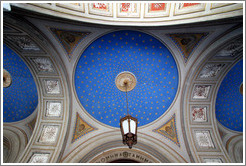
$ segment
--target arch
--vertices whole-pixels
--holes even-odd
[[[61,161],[63,163],[85,163],[93,161],[89,159],[94,158],[99,155],[106,151],[110,151],[114,149],[123,149],[127,150],[126,146],[122,144],[122,139],[120,134],[120,130],[111,131],[94,137],[79,145],[70,153],[64,157]],[[168,163],[172,162],[177,163],[181,163],[188,162],[180,156],[177,152],[158,140],[142,133],[138,133],[138,143],[134,146],[132,150],[137,150],[142,152],[146,154],[147,155],[152,156],[151,161],[163,163]],[[151,146],[150,147],[149,142],[151,142]]]
[[[37,108],[35,114],[37,114],[36,125],[28,143],[23,144],[24,148],[14,153],[18,153],[19,158],[14,161],[17,162],[36,162],[36,156],[41,156],[43,161],[50,162],[57,162],[63,151],[66,141],[67,129],[69,125],[69,117],[71,109],[70,101],[71,96],[70,94],[68,77],[60,57],[57,53],[57,51],[38,30],[25,19],[19,19],[12,15],[6,14],[4,21],[5,26],[14,27],[14,29],[18,30],[15,35],[8,35],[8,39],[4,33],[4,42],[12,46],[15,51],[22,57],[25,63],[27,63],[33,73],[39,92],[39,99],[40,103]],[[23,42],[20,39],[16,44],[15,39],[18,40],[18,36],[16,39],[16,34],[21,35],[25,40],[30,41],[22,47],[18,46],[18,42]],[[59,105],[58,113],[52,114],[50,110],[52,105]],[[47,131],[50,131],[54,132],[51,139],[47,137]],[[23,47],[27,47],[31,44],[30,48],[34,47],[36,49],[23,49]],[[22,125],[28,125],[26,120],[21,121]],[[41,66],[39,65],[46,64],[46,66]],[[18,125],[18,123],[14,123],[13,125]]]
[[[184,137],[187,141],[190,146],[189,148],[194,157],[195,162],[205,162],[209,160],[214,158],[210,153],[215,153],[220,154],[216,160],[223,162],[231,162],[230,158],[227,152],[223,146],[219,133],[215,116],[215,102],[217,89],[220,84],[222,75],[227,71],[227,69],[239,59],[242,57],[242,52],[239,47],[238,54],[233,57],[226,57],[227,61],[225,62],[223,58],[217,56],[221,50],[225,49],[228,45],[236,40],[241,38],[242,32],[241,28],[236,28],[227,32],[227,35],[220,37],[214,44],[209,47],[195,60],[193,64],[193,68],[189,72],[189,74],[186,79],[181,98],[181,115],[182,123],[185,127],[185,133],[183,133]],[[224,64],[224,67],[215,75],[204,78],[200,77],[201,71],[209,64]],[[194,121],[195,117],[193,117],[192,111],[197,108],[201,108],[203,112],[207,112],[207,117],[202,121]],[[200,98],[195,96],[195,92],[200,90],[207,94]],[[205,138],[206,142],[202,142],[201,137]],[[198,156],[197,152],[200,152]]]

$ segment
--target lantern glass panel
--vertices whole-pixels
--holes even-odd
[[[123,129],[124,133],[125,134],[129,133],[129,126],[128,119],[127,119],[123,121],[122,124]]]
[[[130,119],[130,127],[131,133],[135,134],[136,130],[136,122],[134,120]]]

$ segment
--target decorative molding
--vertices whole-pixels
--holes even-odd
[[[28,163],[48,163],[50,154],[46,153],[33,153],[33,154],[29,160]]]
[[[148,18],[149,17],[168,17],[170,12],[171,3],[145,3],[145,8],[144,17]]]
[[[44,85],[46,94],[57,95],[61,94],[61,92],[60,81],[57,79],[44,79]]]
[[[211,3],[211,9],[219,8],[222,7],[230,5],[233,5],[233,3]]]
[[[223,155],[213,155],[209,154],[211,155],[200,155],[199,157],[202,163],[226,163],[226,161]]]
[[[54,66],[50,59],[51,58],[45,57],[28,57],[31,61],[33,65],[37,72],[37,73],[42,74],[56,74],[56,69],[55,71]]]
[[[17,33],[23,33],[20,31],[15,29],[15,28],[8,26],[3,25],[3,34],[8,34],[6,33],[10,34]]]
[[[209,93],[211,90],[211,85],[195,85],[193,91],[193,93],[192,98],[195,99],[208,99],[210,93]]]
[[[231,42],[218,52],[216,53],[214,57],[217,58],[223,58],[227,57],[232,58],[236,57],[236,56],[241,54],[239,54],[243,49],[243,38],[238,38],[236,39]]]
[[[180,147],[180,143],[179,143],[176,125],[176,121],[175,114],[173,114],[173,116],[165,123],[161,126],[156,129],[155,129],[152,131],[162,135],[163,136],[167,138],[173,142],[178,146]]]
[[[118,3],[117,5],[118,7],[117,10],[118,8],[117,12],[118,10],[117,16],[120,17],[140,17],[140,3]]]
[[[51,27],[50,29],[52,33],[55,37],[60,43],[62,47],[65,51],[69,60],[72,58],[72,55],[74,51],[81,41],[85,39],[91,32],[86,32],[74,31],[62,29],[57,28],[53,28]]]
[[[210,148],[214,149],[215,147],[214,143],[213,142],[211,137],[210,132],[209,130],[195,130],[194,132],[197,145],[200,147],[198,148],[205,149],[212,149]]]
[[[45,117],[61,117],[62,113],[63,105],[62,107],[62,102],[60,101],[46,101],[46,110]]]
[[[85,12],[84,6],[84,3],[58,3],[54,4],[57,5],[55,6],[59,8],[55,10],[59,10],[58,11],[60,10],[58,9],[63,10],[64,13],[65,12],[70,14],[70,11],[81,12],[85,13],[83,12]],[[63,9],[68,9],[66,10],[64,11],[65,10]],[[60,8],[64,8],[62,9]]]
[[[98,129],[90,125],[83,120],[78,113],[77,111],[76,116],[76,121],[74,130],[73,134],[72,143],[79,139],[80,138],[88,133],[93,131]]]
[[[200,12],[205,10],[206,3],[176,3],[175,6],[174,15],[189,14],[197,12]]]
[[[6,40],[13,44],[16,49],[23,53],[44,53],[44,52],[30,37],[26,35],[4,35],[4,40]]]
[[[114,4],[110,3],[89,3],[89,13],[92,14],[106,16],[112,17],[113,15],[113,7],[112,5]]]
[[[165,8],[161,3],[145,3],[141,2],[131,3],[122,3],[112,2],[108,5],[113,7],[107,11],[107,7],[98,4],[94,7],[87,3],[26,3],[28,4],[12,3],[11,5],[30,10],[51,15],[56,15],[63,18],[84,22],[104,24],[117,25],[144,26],[154,26],[173,25],[198,22],[200,21],[215,20],[222,18],[228,18],[243,15],[243,3],[237,3],[220,6],[215,8],[217,4],[205,3],[169,3],[170,7]],[[151,5],[150,6],[147,4],[159,4],[159,6]]]
[[[204,158],[203,161],[205,163],[223,163],[221,159],[219,158]]]
[[[207,63],[202,69],[198,77],[200,78],[207,79],[211,78],[216,77],[219,72],[224,68],[225,64],[217,63]]]
[[[184,63],[187,63],[190,57],[198,46],[204,39],[210,33],[203,32],[205,33],[181,33],[167,34],[168,37],[174,42],[176,46],[182,54]]]
[[[210,104],[201,104],[201,103],[199,100],[198,102],[191,104],[189,104],[189,109],[190,107],[189,114],[189,124],[192,125],[211,125],[211,117]]]
[[[55,143],[56,141],[59,129],[59,126],[57,125],[43,125],[42,131],[40,136],[38,142],[43,143]]]
[[[207,108],[208,110],[207,106],[192,106],[191,113],[192,117],[192,121],[195,122],[207,122],[208,120],[207,116],[208,112],[207,114]]]

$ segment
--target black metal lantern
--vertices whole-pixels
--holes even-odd
[[[137,142],[137,123],[138,123],[137,119],[128,114],[128,115],[120,119],[120,126],[122,135],[123,143],[123,144],[127,144],[129,146],[130,150],[134,144],[135,145]]]
[[[127,144],[129,146],[130,150],[134,144],[135,145],[137,142],[137,125],[138,123],[137,118],[132,117],[128,112],[128,104],[127,91],[128,83],[127,81],[123,83],[126,88],[126,94],[127,110],[127,115],[124,117],[120,119],[120,125],[121,131],[123,142],[123,144]]]

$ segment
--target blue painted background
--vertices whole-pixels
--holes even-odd
[[[153,37],[144,33],[135,31],[117,31],[105,35],[99,38],[95,41],[84,51],[79,60],[75,72],[75,87],[78,98],[83,106],[94,118],[103,123],[115,127],[119,127],[120,118],[124,117],[127,113],[126,106],[126,99],[125,92],[118,90],[115,84],[115,78],[120,72],[127,71],[131,72],[137,77],[137,85],[132,91],[128,92],[129,106],[129,113],[134,117],[138,118],[139,126],[145,125],[155,120],[163,114],[168,109],[176,95],[179,80],[177,67],[174,58],[166,47],[159,41]]]
[[[3,88],[3,118],[4,122],[15,122],[24,119],[34,112],[33,111],[36,109],[38,102],[38,95],[36,85],[34,81],[33,77],[30,71],[26,65],[20,57],[12,50],[7,46],[3,44],[3,68],[9,72],[12,78],[12,83],[9,87],[5,88]]]
[[[221,124],[230,129],[233,130],[241,132],[243,131],[243,96],[239,91],[240,86],[243,81],[243,60],[240,60],[227,74],[223,80],[221,84],[217,95],[216,104],[216,117]]]

